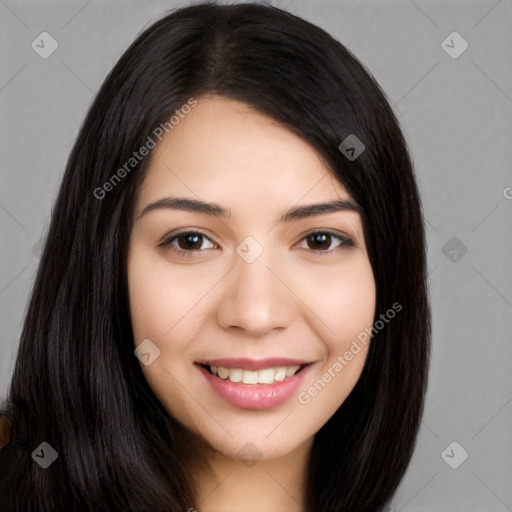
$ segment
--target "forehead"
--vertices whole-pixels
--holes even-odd
[[[177,124],[162,139],[153,151],[148,171],[139,193],[138,212],[149,201],[160,199],[166,195],[185,195],[227,204],[234,210],[248,208],[257,211],[264,205],[268,207],[312,202],[317,200],[350,199],[346,189],[336,180],[315,149],[303,139],[274,120],[256,111],[250,106],[235,100],[213,96],[198,98],[198,104],[181,118]]]

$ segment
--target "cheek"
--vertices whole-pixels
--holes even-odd
[[[370,339],[365,329],[370,330],[373,324],[375,312],[376,289],[371,265],[367,259],[355,258],[343,266],[325,273],[323,269],[312,276],[317,285],[312,287],[310,281],[307,296],[307,303],[312,305],[311,325],[315,325],[316,333],[324,344],[324,357],[320,363],[319,370],[307,384],[299,398],[299,402],[307,406],[307,410],[314,415],[319,425],[326,421],[343,402],[358,381],[365,363]]]
[[[376,294],[375,283],[371,266],[367,258],[363,258],[358,254],[353,254],[341,265],[320,267],[307,272],[308,280],[301,280],[300,296],[311,310],[311,322],[315,318],[315,323],[318,327],[318,334],[330,351],[341,350],[356,336],[367,327],[371,327],[374,319]]]
[[[153,338],[162,342],[198,301],[202,295],[206,294],[208,281],[202,285],[201,276],[192,276],[192,272],[174,271],[165,259],[156,257],[147,252],[134,250],[128,261],[128,287],[133,331],[136,344],[145,338]]]
[[[172,298],[166,294],[165,277],[155,269],[154,262],[135,252],[129,260],[128,267],[128,286],[131,316],[135,343],[139,343],[146,338],[152,339],[159,338],[164,331],[170,328],[173,308],[171,306]]]
[[[161,258],[155,257],[151,252],[135,246],[129,255],[127,265],[129,302],[135,347],[148,338],[160,350],[159,355],[148,365],[141,364],[142,371],[148,383],[162,403],[170,407],[186,408],[186,402],[182,402],[182,396],[179,383],[186,381],[187,374],[184,365],[173,366],[173,361],[182,361],[186,354],[188,337],[184,335],[182,329],[187,329],[190,336],[194,334],[189,330],[193,325],[187,323],[192,305],[198,301],[197,283],[188,282],[183,272],[172,271],[172,267]]]
[[[325,324],[317,321],[319,335],[321,335],[324,347],[324,356],[315,375],[305,383],[297,398],[303,413],[310,419],[312,430],[317,431],[326,423],[346,399],[360,378],[368,352],[370,338],[364,330],[372,328],[375,311],[375,284],[371,268],[369,264],[355,266],[348,272],[339,273],[337,278],[330,280],[322,293],[317,293],[310,299],[320,306],[316,312],[320,318],[325,319]]]
[[[333,330],[337,333],[335,346],[341,350],[347,342],[347,337],[351,340],[366,328],[371,327],[374,321],[376,294],[375,283],[370,263],[367,261],[363,261],[348,273],[333,281],[331,289],[331,300],[329,305],[328,318],[333,318]]]

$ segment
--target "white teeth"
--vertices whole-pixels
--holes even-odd
[[[227,379],[229,374],[229,369],[222,367],[218,367],[217,372],[219,377],[223,379]]]
[[[210,368],[213,374],[225,380],[229,380],[236,383],[242,382],[245,384],[271,384],[275,382],[280,382],[287,378],[292,377],[299,370],[300,366],[295,366],[268,368],[254,371],[252,370],[245,370],[238,368],[233,368],[229,369],[224,367],[220,367],[211,366]]]
[[[274,381],[274,371],[271,367],[267,369],[263,369],[258,371],[258,382],[262,384],[272,384]]]
[[[237,383],[242,381],[242,370],[240,369],[230,369],[229,372],[229,380],[233,382]]]
[[[242,371],[242,382],[245,384],[254,384],[258,383],[258,371]]]
[[[278,369],[275,375],[275,380],[278,381],[283,381],[286,377],[286,368],[278,368]]]
[[[286,369],[286,377],[290,377],[293,376],[296,370],[295,371],[295,367],[290,367]]]

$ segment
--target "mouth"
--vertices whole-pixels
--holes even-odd
[[[285,403],[295,394],[314,370],[314,362],[306,362],[294,359],[272,358],[260,360],[241,358],[199,361],[194,364],[202,375],[210,390],[227,402],[240,409],[261,410],[267,410]]]
[[[305,363],[297,365],[280,365],[265,367],[258,369],[249,369],[245,367],[230,367],[218,365],[200,363],[196,363],[203,367],[208,373],[223,380],[229,381],[233,383],[240,383],[248,385],[267,385],[285,381],[292,378],[313,363]]]

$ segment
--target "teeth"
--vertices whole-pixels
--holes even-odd
[[[222,367],[218,367],[217,372],[219,377],[223,379],[227,379],[228,378],[229,370],[226,368]]]
[[[294,375],[296,371],[295,368],[296,367],[290,367],[286,368],[286,377],[290,377]]]
[[[258,371],[242,371],[242,382],[245,384],[257,384],[258,382]]]
[[[269,369],[263,369],[256,372],[254,372],[258,374],[258,382],[264,384],[272,384],[274,381],[274,377],[275,371],[271,368],[267,368]]]
[[[233,382],[237,383],[242,381],[242,370],[240,369],[230,369],[229,372],[229,380]]]
[[[277,372],[275,374],[275,380],[278,381],[282,381],[285,379],[286,375],[286,368],[278,368]]]
[[[255,371],[249,370],[245,370],[238,368],[228,368],[212,366],[210,368],[213,374],[225,380],[237,383],[241,382],[245,384],[271,384],[275,382],[280,382],[287,378],[292,377],[299,370],[300,366],[295,366],[268,368]]]

